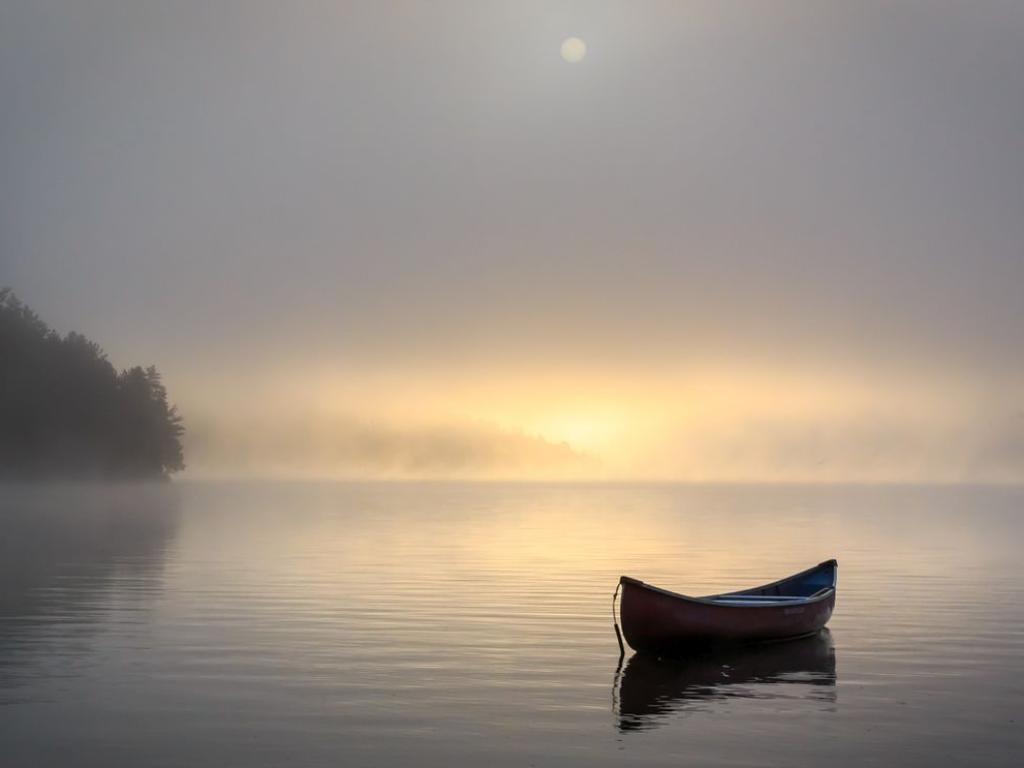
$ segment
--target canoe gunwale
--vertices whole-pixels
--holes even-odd
[[[753,608],[763,608],[776,609],[783,605],[794,606],[815,604],[832,598],[836,593],[835,573],[838,565],[836,559],[831,559],[797,573],[764,585],[731,592],[714,594],[700,597],[686,595],[661,588],[628,576],[620,576],[620,584],[637,587],[683,601],[727,609],[736,609],[745,610]],[[758,603],[741,604],[717,602],[722,598],[742,596],[774,587],[799,578],[826,567],[833,567],[833,584],[810,596],[797,600],[792,600]]]

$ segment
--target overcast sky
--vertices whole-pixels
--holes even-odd
[[[693,478],[1024,480],[1024,5],[1019,0],[803,2],[193,2],[0,0],[0,278],[60,331],[80,330],[104,345],[115,365],[156,362],[191,426],[199,469],[243,444],[256,466],[269,460],[241,426],[258,407],[267,433],[316,434],[318,471],[340,461],[350,472],[406,471],[408,453],[458,457],[452,473],[473,472],[479,446],[515,437],[513,448],[486,451],[485,474],[538,437],[538,461],[599,466],[609,475]],[[558,46],[571,34],[587,41],[587,56],[576,64],[561,60]],[[353,464],[368,439],[376,452]]]

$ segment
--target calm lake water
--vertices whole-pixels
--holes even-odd
[[[1024,522],[1024,490],[982,488],[736,487],[402,484],[172,484],[150,488],[0,488],[0,762],[5,768],[49,766],[552,766],[691,765],[710,766],[1019,765],[1024,744],[1024,581],[1020,555]],[[611,620],[611,593],[623,572],[677,591],[702,594],[774,580],[833,556],[840,562],[838,602],[829,632],[819,638],[742,653],[665,662],[628,654],[621,668]]]

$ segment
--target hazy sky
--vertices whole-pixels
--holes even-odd
[[[80,330],[104,345],[116,365],[156,362],[188,422],[192,471],[307,471],[315,474],[648,477],[690,479],[1023,480],[1024,453],[1024,5],[1019,0],[655,2],[193,2],[0,0],[0,278],[60,331]],[[587,56],[575,64],[561,60],[559,46],[570,35],[586,40]]]

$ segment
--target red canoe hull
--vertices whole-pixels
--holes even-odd
[[[738,605],[713,604],[713,598],[692,598],[665,591],[628,577],[622,577],[620,613],[623,633],[627,642],[634,650],[655,653],[667,653],[687,647],[765,642],[805,636],[821,630],[829,620],[835,607],[836,592],[834,587],[817,596],[786,604]],[[761,594],[756,590],[748,590],[745,594]]]

